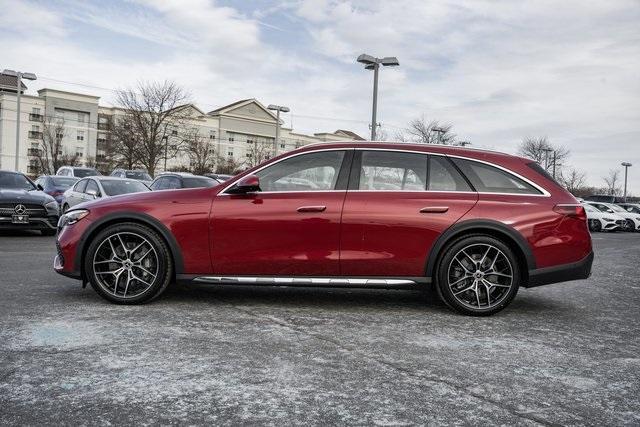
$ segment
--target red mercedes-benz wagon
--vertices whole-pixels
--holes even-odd
[[[496,152],[432,145],[375,142],[318,144],[280,155],[214,188],[169,190],[119,196],[78,205],[59,219],[55,271],[88,283],[104,298],[115,303],[133,304],[150,301],[161,294],[173,281],[219,284],[399,288],[434,287],[446,305],[464,314],[485,315],[500,311],[512,301],[520,286],[529,287],[589,277],[593,256],[584,210],[575,198],[530,160]]]

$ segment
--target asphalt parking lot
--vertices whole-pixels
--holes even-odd
[[[524,424],[639,425],[640,415],[640,234],[594,234],[596,258],[591,279],[520,291],[511,307],[491,318],[474,318],[457,315],[418,292],[210,286],[172,287],[165,296],[148,306],[123,307],[106,303],[90,289],[52,272],[54,239],[26,233],[0,235],[0,424],[238,424],[298,425],[303,424]]]

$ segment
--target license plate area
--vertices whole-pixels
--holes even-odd
[[[12,223],[17,224],[28,224],[29,222],[29,216],[27,215],[14,214],[13,216],[12,214]]]

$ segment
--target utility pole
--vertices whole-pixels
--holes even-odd
[[[5,69],[2,72],[2,74],[10,76],[16,77],[16,93],[17,97],[16,116],[16,132],[15,155],[15,171],[19,173],[20,133],[21,111],[21,102],[22,80],[23,78],[29,80],[36,80],[36,75],[33,73],[29,73]]]
[[[623,198],[624,203],[626,203],[627,199],[627,182],[628,172],[628,168],[632,166],[632,164],[628,162],[622,162],[621,164],[625,169],[624,189]]]
[[[275,143],[273,155],[277,155],[277,150],[279,145],[280,137],[280,112],[289,112],[290,110],[288,107],[271,104],[267,107],[270,110],[276,110],[276,117],[277,119],[276,126],[275,138],[274,145]]]
[[[370,55],[365,54],[361,54],[356,61],[365,65],[365,69],[374,71],[373,94],[372,116],[371,127],[371,141],[376,141],[377,112],[378,79],[379,69],[380,65],[387,66],[399,66],[398,58],[392,57],[376,58]]]
[[[435,127],[431,129],[432,131],[437,133],[437,142],[438,144],[442,144],[442,136],[445,132],[446,131],[442,128],[435,128]]]
[[[556,166],[557,152],[555,149],[553,152],[553,171],[552,175],[555,180],[556,177]]]

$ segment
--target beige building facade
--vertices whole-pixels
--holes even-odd
[[[23,93],[21,97],[20,125],[19,171],[32,175],[36,173],[36,163],[34,159],[46,120],[64,122],[64,129],[61,149],[67,155],[75,155],[82,166],[105,160],[110,142],[110,128],[125,112],[118,108],[99,105],[100,97],[46,88],[38,91],[37,96]],[[194,130],[211,144],[220,158],[231,159],[236,163],[246,167],[266,158],[272,157],[308,144],[322,142],[363,140],[358,135],[346,130],[309,135],[295,132],[290,128],[281,126],[279,142],[275,141],[277,121],[276,116],[256,99],[244,99],[209,112],[204,112],[195,105],[185,106],[190,109],[187,129]],[[0,169],[13,171],[15,162],[16,121],[17,115],[15,82],[11,91],[11,85],[0,86]],[[189,168],[189,159],[185,153],[167,159],[166,169]],[[177,130],[170,134],[167,144],[177,144],[181,137]],[[158,166],[157,171],[164,170],[165,163],[163,159]],[[262,153],[261,159],[254,158]]]

